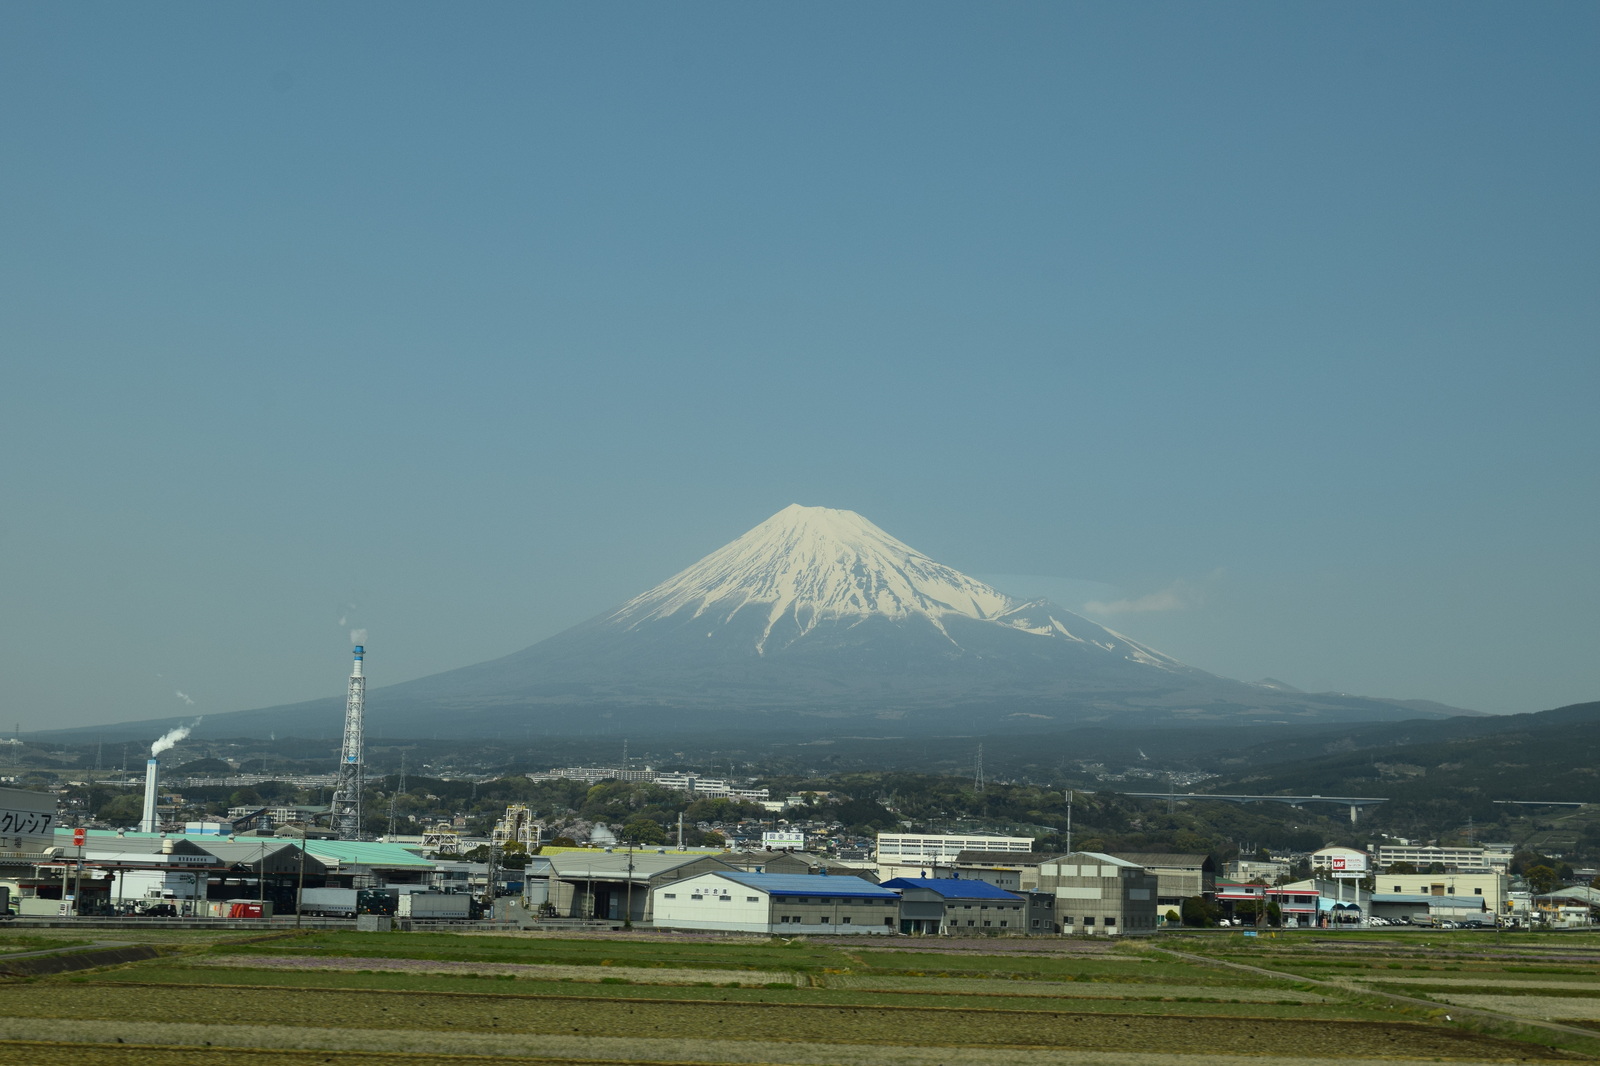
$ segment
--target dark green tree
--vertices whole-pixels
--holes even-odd
[[[1181,904],[1181,918],[1183,925],[1193,927],[1214,927],[1221,916],[1221,909],[1216,903],[1201,896],[1192,896],[1184,899]]]
[[[642,818],[638,818],[629,822],[623,827],[621,835],[623,841],[639,845],[654,846],[666,843],[666,834],[660,825],[654,821]]]
[[[1529,867],[1525,870],[1523,875],[1532,890],[1538,894],[1546,894],[1550,892],[1557,886],[1558,880],[1557,871],[1548,865],[1538,864]]]

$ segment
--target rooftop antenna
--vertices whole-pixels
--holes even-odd
[[[344,733],[335,791],[332,798],[332,822],[339,839],[349,841],[360,840],[362,821],[362,794],[364,789],[363,744],[364,696],[365,679],[363,673],[364,645],[355,645],[353,651],[353,666],[348,685]]]

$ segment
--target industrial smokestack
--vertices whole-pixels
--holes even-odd
[[[159,770],[159,760],[151,756],[147,762],[147,767],[143,811],[140,827],[141,832],[156,832],[159,828],[157,812],[157,801]]]
[[[336,786],[332,801],[332,826],[340,840],[354,841],[362,839],[362,795],[364,788],[364,676],[363,671],[364,645],[356,644],[353,650],[353,666],[348,685],[345,726]]]

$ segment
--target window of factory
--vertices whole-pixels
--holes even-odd
[[[754,897],[746,896],[746,902],[759,902],[759,897]]]
[[[884,926],[892,927],[894,923],[894,919],[886,917],[883,921]]]
[[[1103,919],[1103,924],[1108,927],[1115,926],[1118,920],[1114,917],[1107,917]]]
[[[967,924],[969,927],[975,925],[975,921],[971,919],[967,919]]]
[[[717,898],[722,902],[731,902],[732,896],[721,896]]]
[[[852,916],[846,916],[842,918],[841,924],[852,924]]]
[[[664,898],[669,899],[675,899],[677,894],[673,893],[664,893]]]
[[[1475,887],[1474,890],[1474,894],[1479,895],[1483,895],[1483,891],[1482,887]]]
[[[1008,927],[1008,920],[1001,920],[999,923],[1000,927]]]
[[[704,899],[703,894],[696,893],[691,895],[690,899],[695,900],[700,900]]]
[[[1092,917],[1085,917],[1082,924],[1086,927],[1092,927],[1095,923],[1095,919]]]
[[[992,924],[990,920],[984,920],[982,924],[984,927],[988,927]]]
[[[826,915],[822,915],[820,919],[821,924],[830,924],[830,917]]]

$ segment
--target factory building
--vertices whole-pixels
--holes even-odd
[[[551,856],[547,907],[556,917],[641,922],[653,921],[653,894],[657,888],[703,873],[733,869],[715,855],[590,849],[563,852]]]
[[[949,864],[957,877],[982,880],[1008,891],[1028,892],[1037,891],[1040,866],[1061,857],[1064,852],[1031,852],[963,850]]]
[[[1114,857],[1135,863],[1157,879],[1157,904],[1161,909],[1180,907],[1183,899],[1195,896],[1210,896],[1216,892],[1216,867],[1211,857],[1207,854],[1123,852]]]
[[[898,891],[902,897],[899,931],[906,933],[957,935],[1026,933],[1029,929],[1029,903],[1027,897],[1001,889],[983,880],[962,878],[896,878],[885,882],[881,887]]]
[[[1041,866],[1039,888],[1053,897],[1056,932],[1096,935],[1117,935],[1152,932],[1156,927],[1158,879],[1138,863],[1102,853],[1077,852]]]
[[[279,913],[292,912],[299,879],[312,886],[322,885],[328,868],[309,854],[302,860],[299,842],[267,837],[232,840],[66,829],[56,834],[56,844],[34,860],[27,875],[0,880],[0,887],[8,888],[20,914],[43,916],[82,914],[166,914],[184,916],[207,914],[207,903],[230,899],[248,899],[271,903]],[[84,843],[71,843],[80,832]]]
[[[1488,909],[1497,913],[1501,910],[1509,892],[1509,878],[1507,873],[1485,869],[1473,872],[1457,872],[1441,874],[1407,874],[1381,873],[1373,875],[1375,891],[1392,895],[1417,895],[1474,897],[1480,899]]]
[[[753,873],[726,870],[709,871],[653,889],[653,921],[657,928],[747,932],[789,936],[803,934],[852,935],[889,935],[896,931],[900,898],[897,892],[857,877],[828,875]]]

